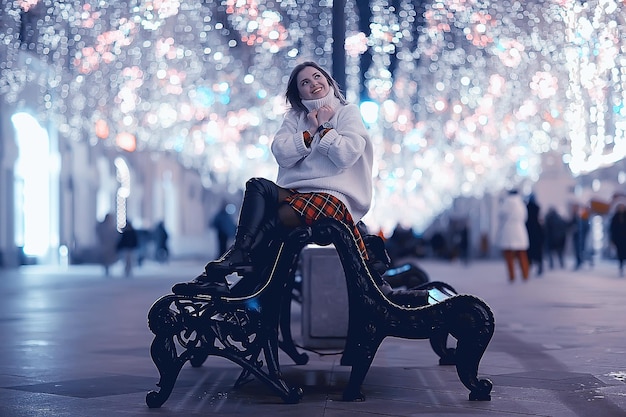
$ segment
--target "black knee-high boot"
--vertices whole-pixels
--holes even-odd
[[[252,260],[250,256],[250,252],[257,239],[262,228],[270,220],[276,217],[278,202],[278,186],[271,181],[263,178],[253,178],[247,181],[233,246],[218,259],[208,263],[205,267],[205,271],[208,277],[213,273],[217,273],[225,271],[231,272],[248,273],[253,270]]]
[[[278,198],[278,186],[269,180],[262,178],[253,178],[247,181],[234,243],[219,259],[208,263],[205,267],[205,272],[188,283],[180,283],[173,286],[173,292],[177,294],[191,295],[204,292],[211,293],[229,293],[229,287],[225,277],[232,272],[245,273],[253,272],[253,266],[250,253],[256,243],[262,236],[276,229],[279,223],[277,216]]]

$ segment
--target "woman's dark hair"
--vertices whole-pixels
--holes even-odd
[[[332,78],[330,74],[316,63],[311,61],[306,61],[297,65],[292,71],[287,85],[287,89],[285,94],[286,100],[294,109],[305,112],[308,112],[308,110],[301,100],[298,89],[297,82],[297,77],[300,71],[307,67],[313,67],[322,73],[330,85],[334,90],[334,95],[339,99],[342,104],[347,104],[347,102],[340,90],[339,86],[336,81]]]

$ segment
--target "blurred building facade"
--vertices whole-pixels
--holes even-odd
[[[138,228],[150,228],[162,219],[172,237],[172,254],[204,256],[213,239],[206,224],[225,199],[238,205],[241,187],[250,176],[274,177],[275,165],[268,146],[285,110],[281,97],[289,70],[298,61],[313,59],[328,67],[341,82],[350,101],[360,104],[376,146],[375,201],[366,223],[389,234],[399,222],[427,236],[434,229],[466,224],[470,231],[470,248],[485,248],[488,256],[495,250],[484,242],[493,241],[495,209],[502,190],[515,185],[526,195],[533,192],[544,210],[553,205],[566,216],[573,201],[595,206],[600,215],[624,192],[626,143],[626,47],[624,2],[610,0],[583,2],[498,2],[482,5],[459,1],[388,0],[315,2],[125,2],[35,0],[3,3],[0,18],[0,248],[4,267],[27,262],[69,262],[95,243],[95,224],[109,212],[114,213],[120,230],[129,218]]]
[[[92,146],[89,142],[68,140],[53,127],[39,124],[38,120],[26,112],[23,103],[37,102],[41,93],[38,85],[23,89],[22,105],[18,108],[0,100],[0,157],[2,169],[0,173],[0,251],[4,268],[30,262],[47,263],[69,262],[96,244],[95,225],[108,213],[114,213],[120,230],[129,218],[139,228],[150,228],[163,219],[172,238],[172,256],[210,257],[216,255],[212,251],[214,238],[208,224],[224,200],[238,204],[242,185],[205,187],[197,171],[184,167],[180,160],[167,152],[149,151],[129,152],[104,146]],[[538,181],[519,183],[524,195],[535,194],[545,213],[553,205],[563,216],[569,216],[569,206],[576,201],[588,204],[594,201],[610,204],[617,195],[626,194],[624,184],[626,167],[623,161],[575,178],[563,163],[561,154],[549,153],[544,155],[542,175]],[[469,227],[471,257],[494,256],[498,249],[491,246],[481,249],[481,243],[494,241],[497,220],[496,215],[500,193],[486,193],[482,198],[457,198],[424,229],[415,231],[428,237],[436,230],[454,228],[461,223]]]
[[[203,186],[197,172],[184,166],[173,156],[164,152],[127,152],[103,146],[91,146],[88,141],[76,142],[63,137],[54,126],[42,125],[28,110],[28,101],[38,102],[39,86],[34,85],[23,90],[23,105],[18,109],[0,100],[0,159],[2,168],[0,172],[0,251],[3,266],[10,267],[27,262],[50,263],[72,262],[72,258],[96,245],[95,225],[109,212],[115,215],[118,229],[122,230],[127,220],[131,220],[136,228],[151,229],[162,219],[172,238],[173,254],[212,256],[210,231],[206,226],[213,213],[230,193],[224,189],[208,189]]]

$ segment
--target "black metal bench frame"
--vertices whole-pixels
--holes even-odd
[[[388,336],[412,339],[429,339],[434,352],[440,357],[439,364],[455,364],[460,381],[470,390],[469,400],[491,400],[492,381],[478,378],[478,366],[493,334],[495,326],[493,314],[487,304],[475,296],[458,294],[447,284],[435,282],[425,284],[424,291],[439,289],[452,295],[441,301],[424,304],[423,290],[414,302],[395,303],[385,296],[372,276],[373,273],[360,255],[352,232],[345,225],[327,218],[310,227],[298,228],[283,239],[269,240],[266,245],[260,245],[253,257],[258,278],[247,277],[234,287],[230,295],[199,295],[191,296],[168,294],[155,301],[148,314],[148,326],[155,336],[151,345],[151,355],[160,375],[159,390],[147,393],[146,402],[150,408],[159,407],[169,398],[182,367],[188,361],[195,367],[201,366],[210,355],[227,358],[243,369],[234,387],[241,385],[256,376],[287,403],[298,403],[303,395],[302,388],[289,386],[282,378],[278,356],[279,347],[297,364],[306,364],[309,356],[299,352],[291,337],[290,324],[291,291],[300,252],[308,243],[335,246],[343,266],[347,283],[349,306],[348,336],[340,364],[351,367],[349,382],[344,390],[343,399],[347,401],[365,400],[361,387],[381,343]],[[447,348],[449,334],[457,340],[456,348]],[[247,288],[252,281],[255,285]]]

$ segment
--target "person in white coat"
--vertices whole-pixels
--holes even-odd
[[[509,278],[510,282],[514,282],[516,274],[515,261],[517,261],[521,270],[522,277],[524,281],[528,279],[529,273],[529,264],[527,252],[529,245],[529,238],[525,223],[527,219],[527,210],[526,205],[516,189],[511,189],[503,199],[500,206],[498,215],[499,225],[497,240],[497,244],[501,250],[506,263]]]

